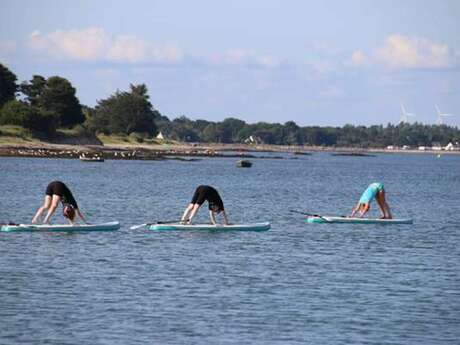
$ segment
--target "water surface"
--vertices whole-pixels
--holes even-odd
[[[0,233],[0,344],[383,344],[457,344],[460,337],[460,245],[460,199],[460,156],[380,154],[375,157],[335,157],[328,154],[315,154],[311,156],[284,155],[287,159],[255,159],[251,169],[236,168],[234,158],[210,158],[195,162],[163,161],[107,161],[103,163],[83,163],[77,160],[0,158],[0,221],[28,222],[42,202],[47,183],[56,179],[66,182],[73,192],[82,210],[92,222],[119,220],[122,224],[120,231],[93,233]],[[271,221],[272,229],[267,232],[153,232],[145,229],[129,230],[129,226],[150,221],[178,219],[198,184],[211,184],[219,190],[232,222]],[[348,214],[369,182],[380,181],[385,184],[389,203],[395,216],[414,218],[414,225],[331,225],[305,224],[301,215],[290,213],[290,209],[326,214]],[[207,210],[200,210],[199,219],[207,222]],[[375,203],[370,212],[378,216]]]

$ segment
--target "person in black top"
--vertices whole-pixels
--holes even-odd
[[[183,215],[181,219],[181,224],[191,224],[193,218],[204,201],[208,201],[210,218],[212,224],[216,225],[216,222],[214,213],[221,213],[224,219],[224,224],[228,225],[228,219],[226,214],[224,208],[223,202],[216,189],[210,186],[204,185],[199,185],[196,189],[191,202],[185,210]]]
[[[62,202],[63,210],[63,216],[69,220],[70,224],[74,224],[75,216],[77,213],[81,219],[86,223],[86,221],[79,209],[76,201],[68,187],[64,183],[60,181],[53,181],[47,186],[44,204],[38,209],[35,215],[32,220],[32,223],[36,223],[44,211],[48,209],[47,214],[43,222],[45,224],[49,224],[51,218],[55,211],[57,207],[59,202]]]

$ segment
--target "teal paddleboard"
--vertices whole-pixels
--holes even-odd
[[[265,231],[270,229],[270,222],[261,222],[263,223],[240,224],[235,224],[227,225],[219,224],[215,225],[209,224],[190,224],[192,225],[176,223],[164,224],[153,224],[149,226],[149,230],[154,230],[158,231],[167,230],[195,230],[222,231],[220,230],[229,231]]]
[[[382,219],[360,218],[343,217],[331,216],[310,216],[306,218],[306,223],[320,223],[325,224],[336,223],[359,224],[412,224],[414,220],[407,218],[395,219]]]
[[[55,224],[51,225],[43,224],[39,225],[33,224],[3,225],[1,226],[0,231],[7,232],[34,231],[47,231],[71,232],[80,231],[107,231],[118,230],[120,226],[119,222],[115,221],[113,222],[104,223],[98,224],[78,224],[74,225],[66,224]]]

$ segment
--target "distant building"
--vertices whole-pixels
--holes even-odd
[[[452,142],[449,142],[443,149],[447,151],[460,151],[460,146],[457,141],[454,145]]]
[[[255,136],[252,135],[250,136],[246,139],[245,138],[244,143],[251,144],[258,144],[262,143],[262,140],[259,138]]]
[[[389,150],[393,150],[396,148],[392,145],[388,145],[386,149]]]
[[[157,134],[156,139],[163,140],[165,139],[161,131]]]
[[[426,151],[427,147],[426,149],[426,146],[419,146],[418,149],[420,151]]]
[[[410,149],[410,146],[406,145],[403,145],[402,148],[403,150],[407,150]]]

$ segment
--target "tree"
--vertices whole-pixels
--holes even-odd
[[[42,76],[38,75],[34,75],[30,82],[25,81],[20,84],[19,88],[20,92],[26,96],[25,99],[30,105],[34,106],[38,106],[40,97],[41,96],[46,85],[46,79]]]
[[[161,114],[153,109],[152,105],[149,100],[147,92],[147,87],[143,84],[139,85],[130,85],[130,92],[122,92],[118,91],[107,99],[99,101],[95,109],[92,117],[91,126],[93,130],[109,134],[129,134],[135,132],[140,132],[147,133],[151,135],[155,134],[157,129],[154,121],[155,117],[161,118]]]
[[[67,79],[56,76],[46,79],[39,75],[34,75],[30,82],[23,82],[20,86],[20,91],[26,96],[25,99],[30,105],[40,108],[42,111],[55,113],[59,125],[63,127],[70,127],[85,122],[85,117],[82,111],[82,107],[76,95],[76,90]]]
[[[15,99],[16,92],[18,88],[16,82],[17,78],[15,74],[10,71],[7,67],[0,63],[0,108],[7,102],[11,100]]]
[[[300,127],[293,121],[289,121],[284,124],[284,128],[283,132],[284,132],[283,144],[285,143],[291,145],[301,144],[300,131],[299,133]]]
[[[236,142],[238,139],[238,133],[241,129],[245,127],[246,123],[244,121],[234,118],[227,118],[219,125],[221,133],[221,141],[225,143],[229,143]]]
[[[0,125],[5,125],[5,124],[21,126],[35,131],[51,135],[55,133],[57,119],[55,114],[38,108],[21,101],[13,100],[6,103],[2,108],[0,119]]]
[[[48,79],[44,88],[38,100],[39,107],[46,111],[50,111],[55,113],[59,120],[59,125],[65,127],[70,127],[84,122],[85,118],[82,112],[82,108],[76,96],[76,91],[69,81],[63,78],[55,76]]]

